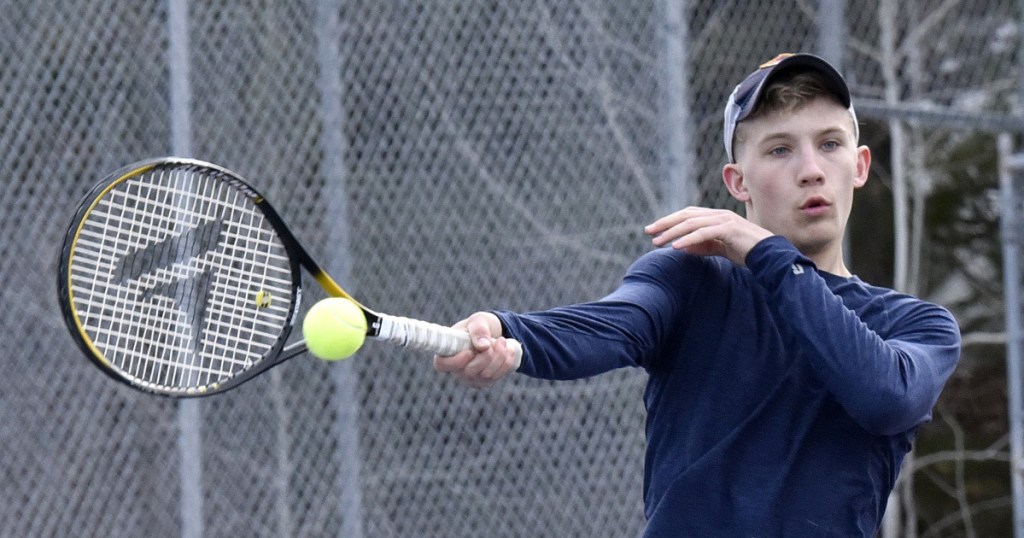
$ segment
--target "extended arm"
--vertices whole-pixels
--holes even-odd
[[[547,379],[580,379],[625,366],[648,366],[658,348],[658,343],[672,330],[678,331],[685,322],[690,293],[699,286],[701,272],[707,267],[699,258],[666,249],[649,253],[633,264],[619,287],[608,296],[598,301],[524,314],[505,312],[479,312],[455,326],[467,328],[477,346],[473,352],[464,352],[451,357],[435,357],[435,368],[441,372],[450,373],[464,383],[478,387],[490,385],[511,371],[503,338],[514,338],[522,344],[524,352],[520,373]],[[667,285],[665,274],[688,274],[688,285]]]

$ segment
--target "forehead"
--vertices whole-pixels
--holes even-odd
[[[751,142],[768,137],[790,135],[795,136],[834,130],[844,132],[853,137],[853,118],[848,110],[831,98],[821,96],[793,109],[767,112],[758,116],[740,122],[737,127],[737,141]]]

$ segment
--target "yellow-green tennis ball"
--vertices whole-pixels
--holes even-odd
[[[362,310],[351,300],[341,297],[332,297],[320,301],[313,305],[303,321],[302,330],[308,350],[317,357],[324,360],[339,360],[347,358],[356,352],[364,342],[367,328],[366,319]]]

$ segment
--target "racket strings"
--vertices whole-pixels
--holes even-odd
[[[90,339],[111,365],[139,383],[165,388],[191,389],[221,383],[260,360],[278,340],[290,314],[292,282],[290,261],[273,229],[265,223],[262,211],[243,193],[220,177],[205,175],[202,171],[158,168],[124,181],[106,193],[85,218],[74,248],[71,279],[75,308]],[[274,300],[255,301],[256,293]]]

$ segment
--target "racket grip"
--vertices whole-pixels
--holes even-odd
[[[442,356],[450,356],[464,350],[470,350],[472,346],[469,334],[465,330],[452,328],[420,320],[402,317],[379,314],[379,329],[377,338],[399,345],[433,353]],[[520,367],[523,352],[521,344],[513,339],[506,339],[507,345],[513,349],[515,355],[513,371]]]

